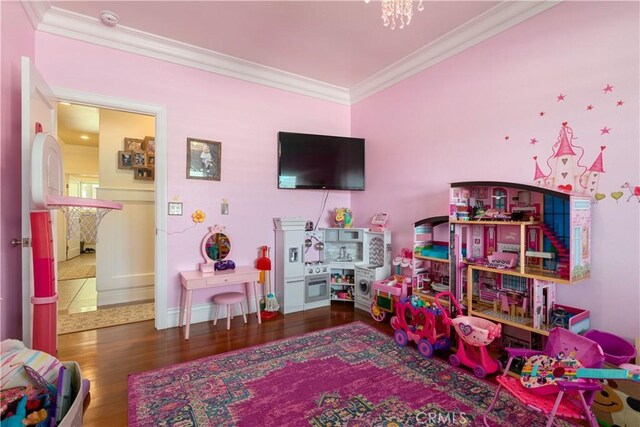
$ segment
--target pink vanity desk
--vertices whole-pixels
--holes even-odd
[[[249,302],[250,290],[250,284],[253,283],[253,291],[257,312],[258,323],[261,323],[260,308],[258,296],[258,283],[260,271],[252,267],[246,266],[239,266],[234,270],[224,270],[207,273],[203,273],[199,271],[180,272],[181,288],[181,299],[179,323],[179,327],[183,327],[184,313],[186,307],[186,320],[185,339],[189,339],[189,335],[191,319],[192,291],[200,289],[211,289],[230,285],[234,284],[245,283],[245,292],[247,296],[247,305]]]

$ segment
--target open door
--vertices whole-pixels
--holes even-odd
[[[22,195],[21,199],[22,221],[22,237],[31,242],[31,236],[30,213],[32,209],[31,184],[31,149],[37,130],[51,134],[56,136],[56,100],[52,91],[40,74],[35,68],[30,58],[22,57],[22,94],[21,98],[22,106],[21,116],[22,140],[21,144],[22,156]],[[22,339],[27,347],[32,347],[32,307],[30,298],[33,294],[32,257],[31,243],[23,246],[22,259]]]

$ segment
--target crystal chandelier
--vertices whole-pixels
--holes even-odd
[[[396,27],[396,20],[400,21],[399,29],[401,29],[410,24],[413,13],[413,0],[382,0],[382,18],[384,27],[390,27],[393,31]],[[423,0],[419,0],[417,8],[418,12],[424,10]],[[372,0],[365,0],[365,3],[368,3]]]

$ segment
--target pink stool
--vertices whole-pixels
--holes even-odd
[[[231,329],[230,328],[230,324],[232,316],[231,311],[232,305],[237,304],[239,305],[244,319],[244,323],[247,324],[247,319],[246,314],[244,311],[242,303],[246,300],[246,294],[239,292],[227,292],[225,293],[221,293],[214,296],[214,303],[215,307],[214,314],[214,327],[217,323],[219,306],[222,305],[226,305],[227,309],[227,330]]]

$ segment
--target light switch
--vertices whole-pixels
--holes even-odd
[[[179,216],[183,215],[183,204],[179,202],[169,202],[168,205],[168,215]]]

